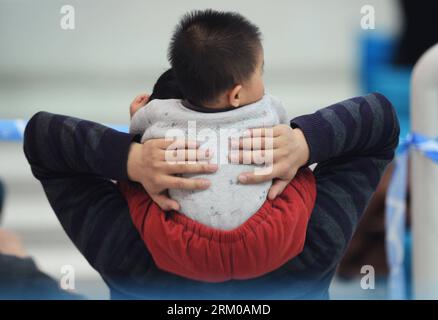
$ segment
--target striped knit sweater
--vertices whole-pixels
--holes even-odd
[[[298,127],[303,131],[310,149],[309,164],[318,163],[314,171],[317,183],[317,199],[308,227],[306,240],[303,252],[275,271],[256,279],[218,283],[205,283],[185,279],[157,269],[148,251],[130,219],[127,203],[111,180],[128,180],[126,167],[129,148],[135,136],[118,132],[96,123],[71,117],[40,112],[33,116],[25,129],[24,151],[34,175],[41,183],[52,207],[66,233],[92,266],[99,272],[109,287],[113,298],[201,298],[324,299],[329,297],[328,289],[336,268],[344,253],[366,206],[377,185],[386,166],[393,158],[399,135],[399,126],[393,105],[381,94],[371,94],[340,102],[311,114],[298,117],[291,121],[291,127]]]

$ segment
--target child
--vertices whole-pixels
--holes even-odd
[[[142,142],[148,139],[190,135],[190,123],[194,123],[197,135],[193,138],[201,141],[200,149],[214,151],[212,162],[218,164],[217,172],[207,175],[186,175],[200,177],[210,180],[211,186],[204,191],[169,190],[169,195],[180,203],[180,213],[173,212],[167,216],[156,207],[144,191],[131,185],[119,184],[127,200],[134,223],[142,235],[158,266],[163,269],[193,279],[218,282],[234,278],[244,279],[261,275],[275,269],[302,251],[307,223],[315,201],[315,183],[309,169],[301,170],[281,196],[272,201],[267,199],[267,194],[272,182],[253,185],[240,185],[237,179],[240,173],[260,169],[256,165],[224,162],[233,153],[228,150],[228,140],[223,144],[223,130],[239,137],[249,128],[269,127],[288,122],[286,113],[280,102],[273,97],[265,94],[262,77],[263,71],[263,51],[258,28],[238,14],[208,10],[192,12],[184,17],[174,33],[168,54],[172,68],[164,73],[157,82],[149,103],[134,114],[131,121],[130,132],[142,135]]]

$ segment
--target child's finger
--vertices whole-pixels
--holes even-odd
[[[149,99],[150,95],[149,97],[149,94],[148,94],[144,93],[146,94],[141,94],[136,97],[135,100],[140,101],[144,100],[145,99]]]
[[[142,96],[141,95],[140,102],[144,103],[144,106],[149,100],[150,96],[146,94]]]

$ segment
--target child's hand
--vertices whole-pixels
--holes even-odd
[[[254,129],[248,130],[248,136],[240,139],[239,152],[239,163],[243,163],[243,159],[251,159],[252,163],[261,164],[253,160],[260,156],[260,149],[265,156],[267,152],[272,152],[270,157],[271,161],[272,169],[269,174],[264,175],[251,172],[242,173],[239,177],[239,181],[244,184],[252,184],[259,183],[275,179],[268,193],[268,198],[272,200],[278,196],[295,176],[299,168],[307,164],[309,157],[309,148],[303,133],[300,129],[292,129],[290,126],[282,124],[266,130],[273,130],[267,135],[265,129]],[[259,150],[257,155],[254,150]]]
[[[149,100],[150,96],[151,95],[146,94],[143,94],[139,95],[134,99],[130,105],[130,117],[132,118],[136,111],[147,104]]]

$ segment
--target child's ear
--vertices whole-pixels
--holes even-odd
[[[236,85],[230,92],[229,90],[228,98],[228,102],[230,106],[236,107],[236,108],[240,106],[241,98],[240,96],[241,94],[242,85]]]

